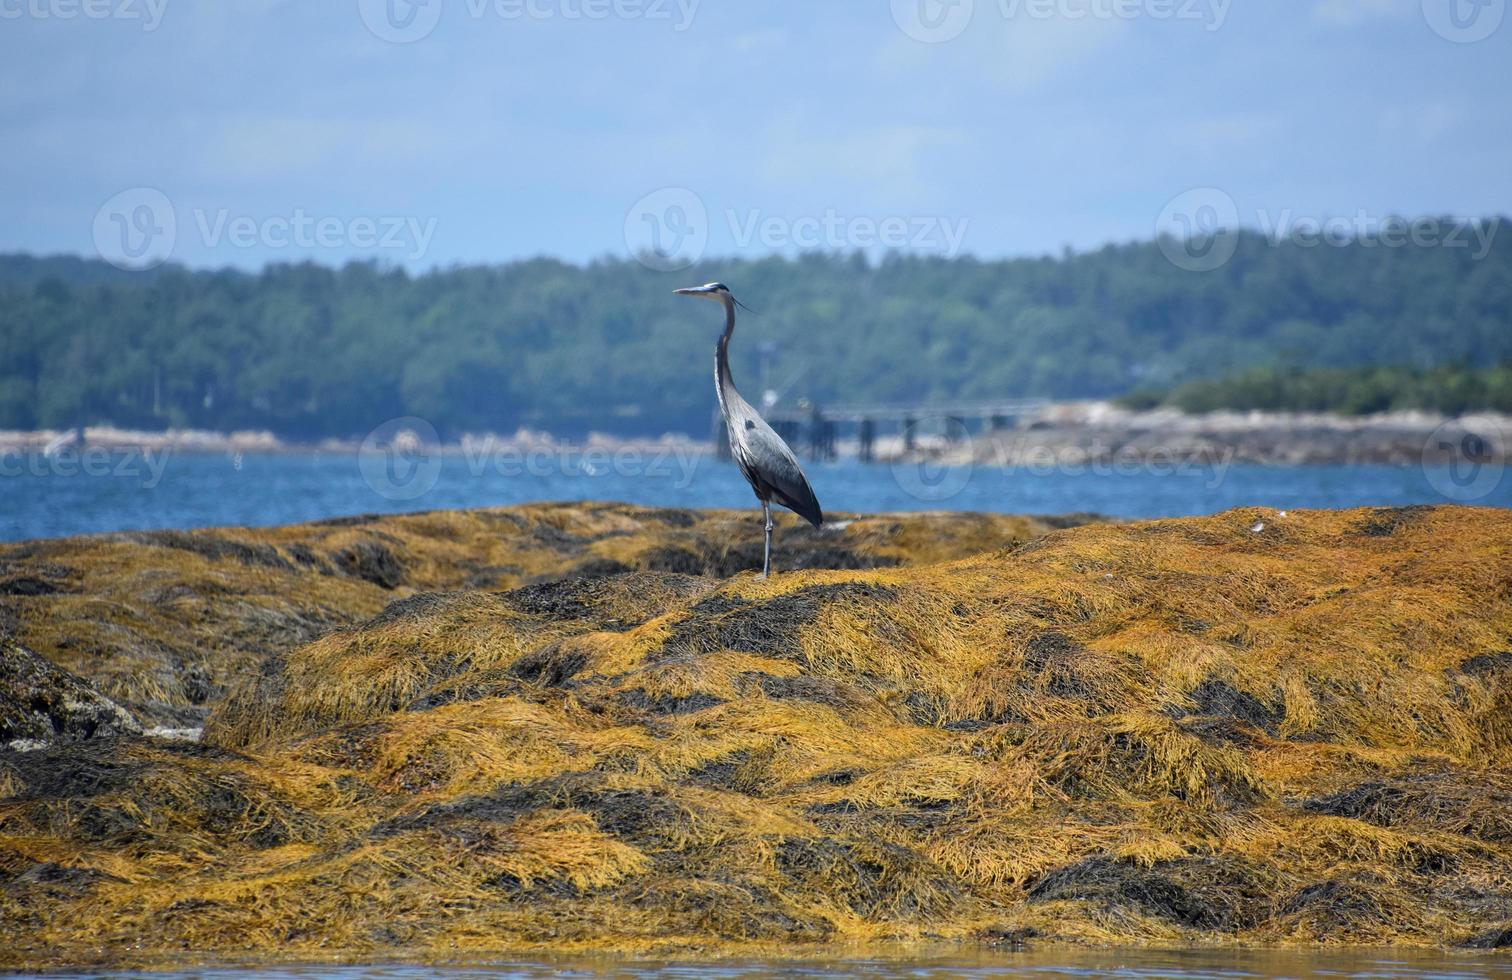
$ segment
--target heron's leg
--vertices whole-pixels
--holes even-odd
[[[763,500],[762,502],[764,517],[764,531],[765,539],[763,569],[762,578],[769,578],[771,569],[771,555],[773,524],[770,509],[770,502]]]

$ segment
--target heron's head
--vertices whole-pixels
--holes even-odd
[[[728,288],[723,283],[713,282],[702,286],[678,289],[674,291],[676,295],[692,297],[725,304],[732,304],[741,308],[749,310],[745,305],[735,298]]]
[[[722,283],[714,282],[702,286],[678,289],[674,291],[676,295],[693,297],[723,303],[734,299],[727,286]]]

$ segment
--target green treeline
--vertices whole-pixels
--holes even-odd
[[[1327,412],[1358,415],[1397,410],[1417,409],[1452,415],[1478,411],[1512,412],[1512,364],[1479,370],[1460,365],[1443,365],[1426,369],[1396,366],[1374,366],[1311,370],[1294,367],[1260,367],[1224,379],[1190,381],[1164,392],[1136,391],[1120,399],[1120,403],[1131,408],[1175,407],[1192,414],[1224,410],[1251,410],[1293,412]]]
[[[565,432],[706,433],[713,403],[711,358],[721,319],[716,307],[671,296],[672,288],[719,278],[757,312],[743,316],[732,352],[737,380],[755,402],[764,361],[769,384],[790,399],[887,401],[1032,396],[1059,398],[1113,397],[1140,390],[1183,390],[1182,399],[1223,403],[1223,394],[1185,384],[1283,364],[1334,369],[1406,364],[1410,371],[1369,375],[1347,410],[1396,406],[1404,394],[1371,386],[1431,388],[1448,377],[1426,370],[1441,365],[1512,363],[1512,240],[1494,234],[1489,251],[1452,247],[1276,244],[1252,232],[1241,237],[1234,258],[1216,272],[1194,273],[1175,268],[1152,242],[1049,258],[995,261],[826,254],[713,262],[676,274],[653,272],[628,259],[575,265],[544,259],[414,274],[369,264],[271,266],[259,274],[166,268],[134,275],[74,258],[0,257],[0,430],[103,423],[148,428],[266,429],[294,438],[357,435],[397,415],[421,415],[446,435],[534,426]],[[1289,375],[1261,373],[1242,382],[1259,391]],[[1504,382],[1489,377],[1468,384],[1504,392]]]

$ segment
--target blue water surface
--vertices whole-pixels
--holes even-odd
[[[509,505],[537,501],[613,500],[653,506],[756,508],[752,493],[733,464],[671,447],[584,454],[581,450],[436,455],[394,460],[345,453],[240,455],[95,451],[93,457],[8,456],[0,464],[0,540],[19,540],[111,531],[237,525],[276,525],[345,515]],[[1181,467],[1062,468],[1045,469],[868,464],[845,460],[804,465],[827,513],[953,510],[1035,514],[1092,513],[1125,518],[1197,515],[1248,505],[1284,509],[1456,503],[1512,507],[1512,478],[1495,470],[1472,474],[1412,467],[1344,465],[1291,467],[1192,463]]]

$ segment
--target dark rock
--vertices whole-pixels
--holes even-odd
[[[14,642],[0,643],[0,746],[21,741],[49,742],[56,740],[76,740],[140,733],[140,726],[125,709],[102,695],[86,682]]]

